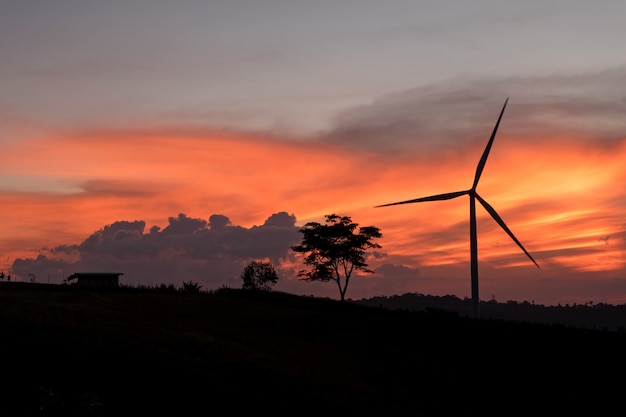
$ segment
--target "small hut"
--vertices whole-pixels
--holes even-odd
[[[90,287],[110,288],[119,286],[119,276],[123,275],[123,273],[117,272],[79,272],[71,274],[67,279],[68,283],[76,279],[75,285]]]

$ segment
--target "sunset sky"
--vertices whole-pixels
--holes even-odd
[[[360,225],[381,228],[380,248],[366,260],[375,273],[352,278],[346,296],[355,299],[412,292],[470,298],[469,198],[374,208],[378,205],[471,188],[477,165],[505,100],[509,100],[477,190],[490,203],[541,267],[537,268],[480,205],[477,209],[480,299],[528,301],[550,305],[593,302],[626,304],[626,1],[428,1],[140,0],[91,2],[80,0],[3,0],[0,9],[0,268],[14,280],[59,283],[75,271],[122,271],[121,283],[135,285],[177,284],[191,280],[206,288],[241,287],[240,273],[250,260],[271,259],[280,277],[276,291],[339,298],[335,284],[302,282],[295,275],[304,266],[289,248],[302,240],[298,229],[310,221],[323,222],[325,214],[347,215]]]

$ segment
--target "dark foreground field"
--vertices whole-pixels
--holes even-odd
[[[626,333],[450,316],[446,314],[393,310],[274,292],[258,293],[227,289],[210,294],[161,293],[144,290],[88,291],[65,286],[19,285],[0,286],[0,356],[1,360],[0,416],[87,415],[114,416],[194,416],[260,414],[306,416],[330,415],[397,416],[440,415],[562,415],[573,412],[599,414],[623,406],[626,363]]]

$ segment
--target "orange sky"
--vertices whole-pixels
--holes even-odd
[[[625,236],[626,60],[623,49],[625,2],[612,2],[599,7],[591,2],[569,7],[542,1],[491,4],[419,2],[251,2],[247,8],[236,2],[138,2],[122,7],[115,2],[9,2],[0,14],[0,56],[5,58],[0,66],[0,269],[15,279],[60,282],[71,273],[86,270],[121,270],[123,283],[147,285],[195,280],[206,288],[241,285],[240,274],[247,262],[265,257],[276,264],[281,279],[275,288],[294,293],[338,297],[333,284],[301,282],[293,277],[302,264],[289,248],[301,237],[297,230],[308,221],[323,221],[325,214],[349,215],[355,223],[380,227],[382,248],[366,260],[375,274],[352,280],[345,296],[355,299],[412,292],[470,297],[469,217],[468,196],[446,201],[373,208],[377,205],[470,188],[478,162],[506,98],[510,98],[477,191],[493,207],[542,268],[537,269],[481,207],[477,206],[480,292],[481,299],[528,300],[546,304],[582,302],[626,302]]]
[[[309,221],[323,221],[324,214],[350,215],[357,224],[378,226],[383,232],[381,257],[368,260],[376,275],[352,280],[347,296],[355,298],[413,292],[470,296],[468,196],[446,201],[376,208],[376,205],[469,188],[488,136],[451,149],[424,152],[407,150],[387,153],[337,144],[240,133],[163,131],[154,130],[100,131],[46,134],[3,145],[1,172],[6,181],[0,196],[3,202],[3,221],[0,225],[2,270],[10,271],[15,258],[36,258],[41,253],[54,258],[49,249],[62,245],[77,245],[98,230],[117,221],[145,220],[146,230],[153,226],[166,227],[169,219],[182,213],[191,218],[207,219],[214,214],[226,215],[233,225],[249,228],[261,224],[272,214],[284,211],[296,217],[298,227]],[[566,135],[546,137],[512,137],[501,126],[478,187],[478,193],[491,204],[542,268],[537,269],[481,207],[477,206],[481,299],[530,300],[547,304],[585,301],[626,302],[626,285],[621,284],[626,268],[624,229],[626,137],[601,147],[591,141]],[[304,293],[316,291],[334,297],[337,289],[328,284],[317,286],[290,279],[283,270],[285,290]],[[59,280],[60,271],[51,271],[54,282]]]

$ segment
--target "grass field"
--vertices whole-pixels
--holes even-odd
[[[225,289],[209,293],[192,294],[123,289],[94,292],[74,287],[37,284],[10,285],[0,284],[0,319],[2,371],[0,416],[60,415],[151,416],[237,415],[250,412],[293,416],[331,414],[374,416],[466,414],[473,409],[481,413],[505,415],[535,412],[547,413],[607,409],[622,403],[623,377],[626,366],[626,333],[492,320],[479,320],[434,313],[400,311],[282,293]]]

